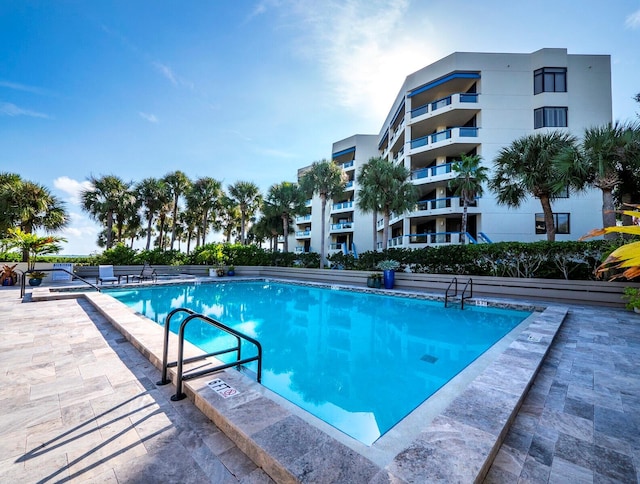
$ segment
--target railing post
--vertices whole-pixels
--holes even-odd
[[[171,380],[167,378],[168,362],[168,349],[169,341],[170,325],[170,321],[174,314],[181,312],[185,312],[192,316],[194,312],[186,308],[176,308],[169,313],[165,319],[164,331],[163,336],[163,354],[162,367],[161,380],[156,383],[156,385],[165,385],[171,382]]]

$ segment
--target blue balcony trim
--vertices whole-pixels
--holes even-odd
[[[334,159],[340,156],[348,153],[355,152],[356,148],[355,146],[335,153],[333,153],[332,158]]]
[[[396,112],[391,120],[390,125],[390,126],[394,126],[393,125],[401,112],[404,112],[405,106],[405,102],[403,101],[396,111]]]
[[[381,139],[378,145],[378,148],[379,150],[384,143],[386,139],[387,140],[389,136],[389,130],[387,129],[385,133]]]
[[[426,84],[413,90],[407,96],[410,98],[416,95],[438,86],[455,79],[480,79],[480,74],[475,72],[454,72],[443,77]]]
[[[478,101],[478,94],[476,93],[460,93],[460,98],[459,98],[461,103],[477,103]]]

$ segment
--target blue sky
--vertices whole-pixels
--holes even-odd
[[[546,47],[563,47],[573,54],[611,54],[614,119],[633,119],[640,108],[631,98],[640,91],[640,1],[540,0],[536,2],[436,0],[387,0],[137,1],[54,1],[0,0],[0,172],[18,172],[23,178],[46,185],[67,204],[73,223],[63,234],[68,240],[63,254],[85,254],[96,250],[95,241],[98,228],[79,208],[76,195],[88,177],[114,174],[133,182],[179,169],[192,177],[213,176],[227,185],[240,180],[254,181],[265,192],[272,183],[295,179],[297,169],[330,155],[331,143],[354,134],[377,134],[406,75],[455,51],[530,52]]]

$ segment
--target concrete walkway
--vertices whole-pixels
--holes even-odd
[[[44,483],[49,482],[230,483],[271,483],[271,479],[239,450],[219,429],[188,401],[171,402],[169,398],[174,390],[172,385],[155,387],[160,373],[86,302],[78,299],[21,304],[18,288],[2,287],[0,291],[0,433],[0,482]]]
[[[188,401],[170,402],[173,386],[155,387],[160,373],[87,303],[77,299],[21,304],[16,288],[0,288],[0,409],[0,482],[164,482],[267,483],[272,481]],[[640,316],[630,312],[598,308],[572,307],[487,476],[485,483],[640,482]]]

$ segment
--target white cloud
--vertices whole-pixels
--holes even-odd
[[[60,236],[64,237],[67,241],[63,246],[62,254],[73,255],[86,255],[102,250],[97,247],[96,240],[100,230],[99,226],[87,216],[83,213],[71,212],[69,215],[70,224],[59,232]]]
[[[30,110],[22,108],[12,103],[4,102],[0,102],[0,115],[11,116],[11,117],[20,116],[24,116],[40,118],[51,119],[49,115],[35,111]]]
[[[137,113],[144,119],[152,123],[156,124],[160,121],[158,119],[155,115],[147,113],[141,112]]]
[[[625,25],[627,28],[634,29],[640,28],[640,9],[627,16],[626,20],[625,21]]]
[[[40,87],[31,86],[23,84],[0,80],[0,87],[8,88],[14,90],[33,93],[33,94],[46,95],[51,95],[51,93],[45,89],[39,88]]]
[[[92,185],[88,180],[80,182],[65,176],[54,179],[53,184],[55,188],[63,192],[67,195],[66,201],[73,205],[77,206],[80,205],[80,195],[81,191],[93,188]]]
[[[388,113],[392,103],[406,76],[437,58],[435,45],[427,42],[430,25],[426,18],[421,17],[423,36],[408,35],[408,24],[415,22],[410,13],[408,0],[338,0],[318,2],[313,0],[291,0],[279,2],[263,2],[261,6],[280,7],[283,16],[293,15],[297,18],[303,37],[297,41],[298,52],[312,60],[319,62],[339,104],[345,107],[361,113],[363,117],[375,117],[379,119]]]
[[[177,86],[178,85],[178,81],[175,75],[170,67],[166,65],[159,62],[153,62],[153,66],[166,78],[173,84]]]
[[[155,60],[152,64],[158,72],[159,72],[175,86],[179,86],[186,87],[192,90],[194,89],[194,83],[177,75],[169,66]]]

